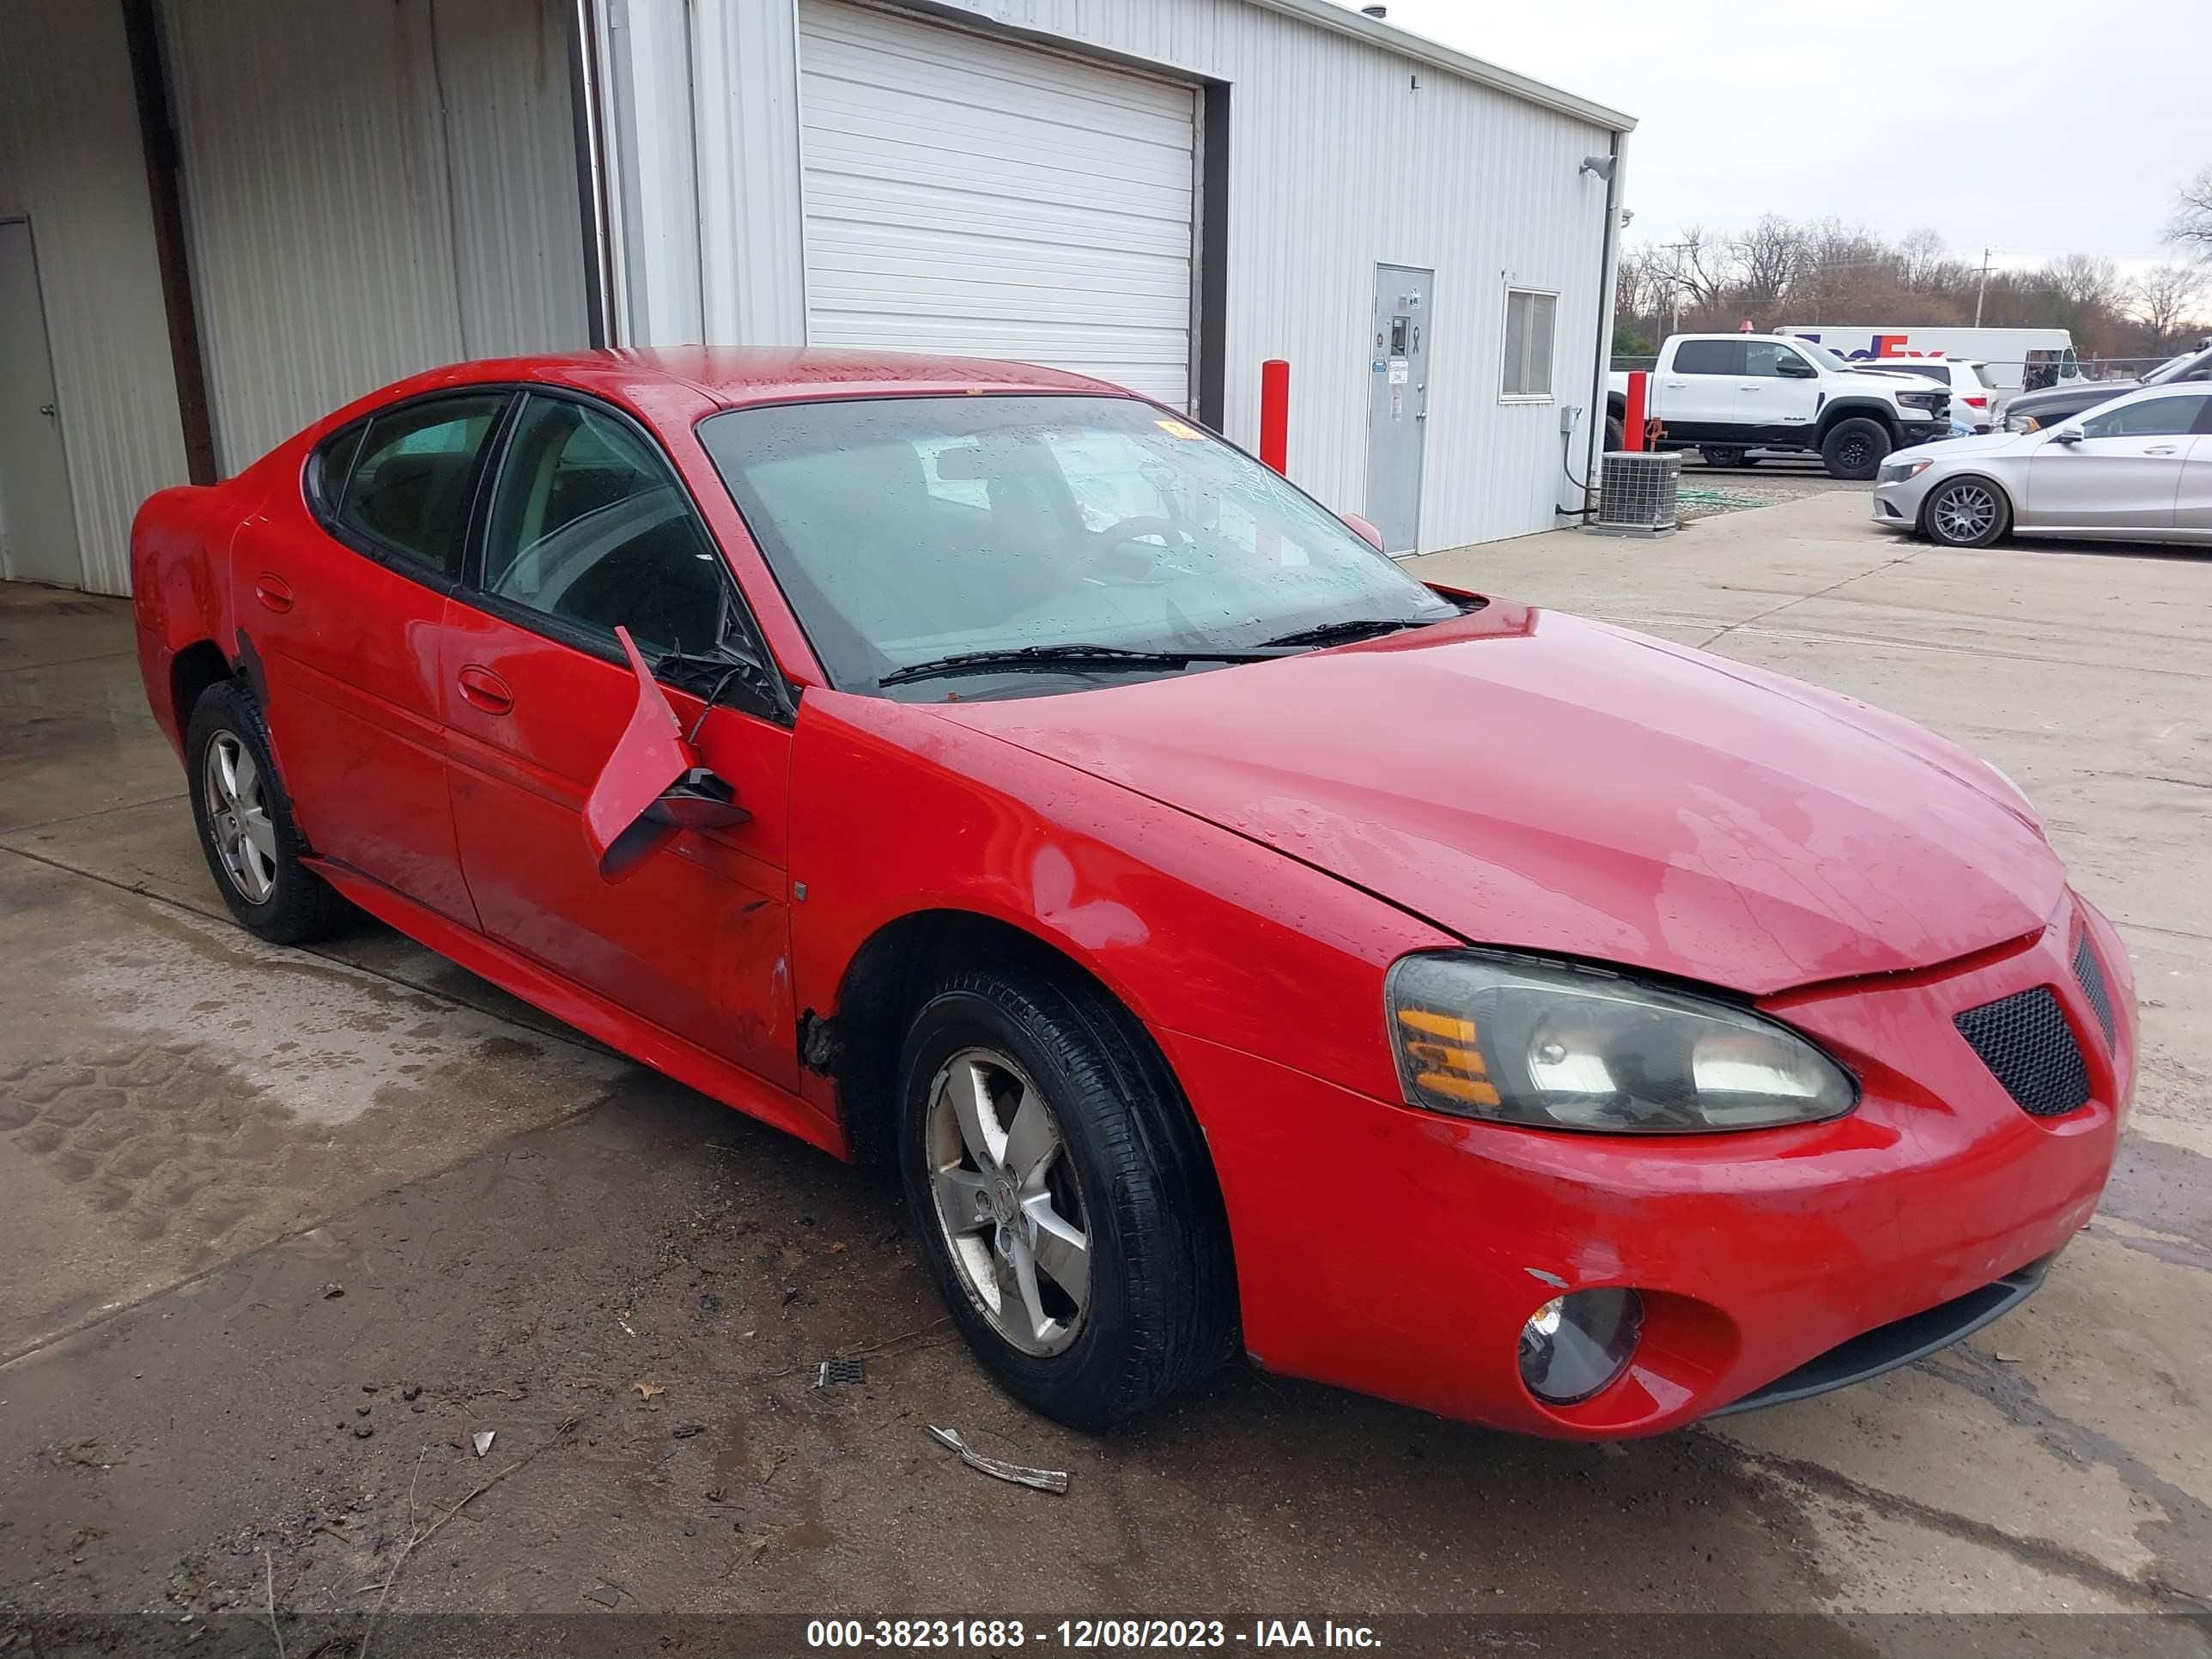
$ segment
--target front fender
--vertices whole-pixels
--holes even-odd
[[[1224,829],[1070,766],[939,717],[925,707],[810,689],[793,737],[789,873],[805,896],[793,907],[793,988],[798,1007],[833,1010],[848,963],[878,930],[918,911],[959,909],[1002,921],[1045,940],[1093,975],[1155,1033],[1180,1032],[1281,1063],[1382,1100],[1397,1097],[1383,1023],[1383,974],[1401,953],[1455,942],[1431,925],[1331,876]],[[1202,1124],[1208,1103],[1192,1098]]]

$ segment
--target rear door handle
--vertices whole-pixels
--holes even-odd
[[[507,684],[493,672],[478,665],[468,665],[460,669],[457,677],[459,688],[464,698],[472,705],[488,714],[501,715],[507,714],[514,706],[514,696]]]
[[[295,602],[293,592],[282,579],[270,573],[264,573],[256,579],[254,592],[257,599],[270,611],[281,613],[292,610]]]

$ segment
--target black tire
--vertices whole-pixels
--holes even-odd
[[[1606,422],[1606,446],[1608,453],[1620,453],[1625,448],[1625,423],[1619,415],[1608,414]]]
[[[1984,548],[2000,539],[2010,528],[2013,510],[2006,492],[1991,480],[1971,475],[1947,480],[1935,488],[1923,502],[1917,527],[1923,535],[1941,545],[1959,548]]]
[[[1875,477],[1881,464],[1894,447],[1889,429],[1880,422],[1869,417],[1855,416],[1838,421],[1822,439],[1820,451],[1826,469],[1832,477],[1851,481],[1866,481]]]
[[[900,1060],[896,1152],[907,1199],[933,1279],[975,1356],[1006,1391],[1031,1409],[1078,1429],[1100,1430],[1213,1374],[1235,1350],[1235,1279],[1224,1214],[1202,1136],[1164,1060],[1127,1012],[1094,986],[1014,972],[978,971],[953,975],[923,1004],[908,1032]],[[1058,1352],[1029,1352],[994,1326],[993,1315],[956,1261],[950,1229],[938,1210],[937,1170],[946,1167],[932,1134],[933,1097],[940,1078],[978,1049],[1009,1058],[1042,1095],[1058,1129],[1055,1178],[1072,1181],[1088,1244],[1087,1297]],[[979,1221],[965,1230],[995,1266],[999,1228]]]
[[[1737,446],[1715,445],[1701,447],[1700,453],[1706,465],[1717,468],[1736,468],[1747,465],[1748,453],[1744,447]]]
[[[203,852],[218,890],[240,926],[266,941],[284,945],[306,943],[339,932],[355,915],[350,906],[321,878],[299,862],[310,850],[298,830],[271,752],[262,714],[252,693],[237,681],[224,681],[209,688],[194,704],[188,724],[185,748],[188,791]],[[228,864],[216,826],[217,804],[210,799],[210,752],[220,743],[252,759],[267,830],[267,892],[258,896],[248,890],[246,879]]]

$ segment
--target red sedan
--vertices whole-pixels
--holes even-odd
[[[1103,1425],[1212,1371],[1241,1346],[1262,1365],[1527,1433],[1623,1437],[1840,1385],[1942,1347],[2021,1299],[2092,1213],[2112,1159],[2136,1062],[2131,975],[2112,927],[2075,893],[2020,792],[1953,744],[1845,697],[1577,617],[1418,582],[1304,494],[1173,411],[1089,379],[992,362],[701,351],[530,359],[434,371],[338,411],[224,484],[153,497],[133,536],[139,648],[152,708],[179,748],[212,875],[241,924],[270,941],[306,941],[362,909],[620,1050],[840,1156],[894,1161],[936,1282],[980,1360],[1022,1401],[1073,1425]]]

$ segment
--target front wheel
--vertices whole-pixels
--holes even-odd
[[[1994,543],[2008,529],[2012,514],[2008,500],[1996,486],[1980,478],[1966,477],[1945,482],[1932,490],[1922,509],[1921,528],[1930,539],[1942,545],[1960,548],[1980,548]]]
[[[1867,417],[1851,417],[1838,422],[1822,440],[1820,451],[1826,471],[1832,477],[1854,482],[1874,479],[1881,463],[1893,447],[1889,430],[1879,422]]]
[[[1079,1429],[1099,1430],[1213,1372],[1231,1351],[1235,1297],[1225,1223],[1202,1139],[1164,1062],[1128,1015],[1098,990],[1040,976],[977,971],[952,976],[921,1008],[905,1042],[900,1072],[898,1157],[906,1195],[933,1278],[977,1359],[1015,1399]]]
[[[1747,464],[1748,452],[1741,446],[1703,446],[1700,453],[1706,465],[1716,468],[1739,468]]]

